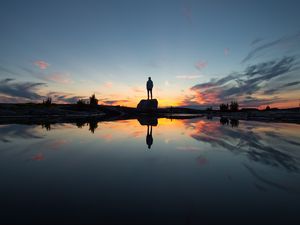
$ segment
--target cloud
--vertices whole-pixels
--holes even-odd
[[[18,97],[33,100],[39,100],[43,97],[41,95],[37,93],[38,89],[42,87],[47,85],[44,83],[30,82],[17,82],[13,79],[8,78],[6,79],[0,80],[0,93],[11,97]]]
[[[50,81],[57,83],[64,84],[68,84],[72,83],[72,81],[69,74],[61,73],[54,73],[44,77],[45,80]]]
[[[300,32],[296,33],[296,34],[284,37],[281,38],[271,42],[263,44],[257,47],[251,51],[250,52],[242,61],[242,63],[243,63],[251,59],[257,55],[257,53],[261,53],[260,52],[269,48],[281,45],[293,44],[297,45],[300,41]]]
[[[190,5],[188,1],[189,0],[185,0],[183,8],[183,15],[191,25],[192,22],[192,10]]]
[[[189,80],[196,79],[202,77],[199,75],[179,75],[181,76],[176,76],[177,79],[182,79]]]
[[[298,63],[295,56],[285,56],[278,60],[273,60],[248,66],[243,72],[233,73],[219,79],[213,79],[209,82],[197,84],[190,89],[195,93],[191,96],[187,96],[182,105],[193,105],[197,103],[204,105],[217,105],[222,102],[227,102],[231,100],[239,100],[240,103],[247,105],[257,104],[256,106],[263,103],[267,103],[267,104],[282,100],[282,99],[275,97],[259,97],[251,96],[261,92],[269,85],[271,80],[277,78],[294,71]],[[299,81],[295,82],[292,82],[285,84],[280,87],[282,91],[291,86],[298,85]]]
[[[264,39],[261,38],[258,38],[254,39],[251,43],[251,45],[255,45],[264,40]]]
[[[36,61],[35,60],[34,65],[35,65],[41,69],[42,70],[44,70],[48,68],[49,66],[49,64],[47,62],[40,60]]]
[[[102,102],[106,105],[123,105],[131,101],[127,100],[124,100],[120,99],[122,100],[102,100]]]
[[[300,84],[300,81],[296,81],[294,82],[290,82],[282,85],[276,88],[265,90],[264,93],[266,95],[270,95],[283,91],[281,90],[289,87],[296,86]]]
[[[8,75],[6,74],[15,75],[19,76],[19,74],[10,69],[6,68],[7,67],[0,66],[0,76],[4,74],[6,76]]]
[[[140,87],[132,87],[132,90],[137,93],[144,93],[146,89],[144,89]]]
[[[5,125],[0,127],[0,141],[5,142],[10,142],[14,140],[21,139],[41,139],[44,137],[40,135],[40,134],[35,128],[35,126],[23,126],[12,124],[8,124],[10,125]]]
[[[112,88],[113,84],[112,82],[108,81],[109,82],[105,82],[104,86],[107,88]]]
[[[225,48],[224,50],[224,54],[225,56],[229,55],[230,50],[228,49],[230,48]]]
[[[46,95],[49,97],[51,97],[53,102],[57,103],[66,104],[66,103],[73,104],[78,103],[76,102],[80,99],[87,99],[87,97],[85,96],[74,96],[74,95],[70,93],[58,92],[50,92]]]
[[[199,70],[201,70],[207,66],[207,62],[202,61],[198,61],[195,65],[195,67]]]
[[[61,72],[48,73],[48,74],[43,73],[43,71],[38,71],[38,72],[34,70],[24,67],[19,67],[27,73],[33,76],[33,77],[46,81],[48,81],[63,84],[70,84],[73,82],[69,73]]]

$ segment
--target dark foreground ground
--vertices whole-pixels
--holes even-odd
[[[180,118],[187,118],[204,116],[208,118],[217,117],[240,120],[250,120],[270,122],[277,122],[300,123],[300,108],[283,109],[269,110],[270,111],[262,110],[241,110],[237,112],[223,112],[215,110],[210,111],[206,110],[199,110],[181,107],[164,108],[160,108],[154,113],[145,113],[139,112],[136,108],[117,106],[110,106],[100,105],[96,106],[69,104],[53,104],[49,105],[39,104],[0,104],[0,124],[15,123],[35,123],[41,121],[48,121],[52,123],[59,122],[71,122],[83,120],[83,121],[94,120],[100,121],[111,120],[128,119],[149,116],[155,117]]]

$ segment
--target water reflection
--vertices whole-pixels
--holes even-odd
[[[293,141],[285,140],[291,138],[285,136],[284,133],[277,132],[278,139],[274,142],[270,136],[268,136],[269,130],[273,130],[275,126],[281,129],[281,131],[285,131],[284,127],[288,125],[280,124],[268,124],[267,129],[266,128],[266,124],[257,122],[252,122],[244,121],[243,126],[239,128],[239,121],[225,118],[220,118],[221,127],[214,121],[211,122],[195,121],[190,120],[185,122],[187,127],[193,127],[194,131],[189,135],[200,142],[207,143],[215,147],[220,147],[230,151],[236,154],[246,154],[251,160],[275,167],[281,167],[291,171],[298,171],[299,167],[298,163],[298,159],[294,157],[291,151],[286,149],[292,148],[293,150],[296,146],[281,146],[284,148],[278,148],[280,147],[274,143],[281,142],[281,143],[288,142],[292,145]],[[299,125],[295,125],[294,129],[300,129]],[[228,127],[230,122],[232,128]]]
[[[239,125],[239,120],[235,119],[231,118],[233,119],[229,119],[225,117],[221,117],[220,120],[220,124],[225,125],[229,125],[230,122],[231,127],[238,127]],[[212,120],[212,119],[213,118],[209,119]]]
[[[140,124],[140,125],[145,126],[147,126],[146,143],[148,147],[148,149],[150,149],[153,143],[152,128],[153,126],[157,126],[158,122],[157,118],[155,117],[139,117],[138,120]]]
[[[298,216],[292,213],[300,207],[300,151],[300,126],[295,124],[267,123],[248,121],[239,121],[228,118],[213,118],[173,119],[150,117],[139,118],[117,121],[100,121],[89,119],[60,124],[58,123],[40,122],[36,125],[20,125],[14,124],[0,125],[0,178],[1,182],[0,189],[0,210],[11,221],[16,212],[29,220],[38,212],[45,218],[45,211],[54,212],[53,216],[72,215],[78,211],[82,218],[91,218],[92,222],[104,219],[99,215],[99,211],[114,218],[127,219],[121,216],[128,215],[152,218],[172,215],[172,221],[182,223],[187,216],[193,225],[216,216],[226,219],[239,216],[245,218],[251,213],[252,223],[264,217],[266,221],[276,221],[276,216],[290,221]],[[222,212],[216,212],[215,205],[222,207]],[[34,202],[29,207],[23,199]],[[160,224],[159,218],[153,223]],[[169,220],[162,220],[167,224]]]

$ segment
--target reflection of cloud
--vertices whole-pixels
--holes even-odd
[[[111,142],[113,139],[113,135],[111,134],[104,134],[99,136],[100,138],[106,140],[104,141]]]
[[[180,146],[176,147],[177,150],[184,151],[191,151],[191,152],[195,151],[199,151],[202,150],[198,147],[194,146]]]
[[[64,145],[65,145],[69,142],[68,141],[64,139],[59,139],[61,140],[54,140],[54,141],[49,143],[48,146],[50,148],[55,150],[58,149]]]
[[[39,61],[35,61],[34,64],[39,67],[39,68],[43,70],[48,69],[46,68],[50,65],[46,62],[41,60],[37,60]]]
[[[278,149],[277,146],[273,146],[270,140],[266,145],[265,138],[265,132],[254,132],[255,126],[259,126],[259,123],[250,123],[244,122],[237,128],[232,128],[229,126],[221,126],[219,122],[217,121],[206,122],[204,123],[200,121],[194,122],[187,120],[185,120],[186,126],[193,128],[193,132],[189,135],[197,140],[201,142],[207,143],[215,147],[221,147],[237,154],[246,154],[250,160],[262,163],[271,166],[276,167],[280,167],[284,168],[289,171],[298,171],[298,163],[292,153],[284,150],[285,149]],[[284,138],[280,136],[276,138],[276,141],[281,140],[281,142],[284,142]],[[289,142],[285,142],[293,145],[295,144]]]
[[[41,161],[45,159],[44,155],[42,154],[44,153],[38,153],[32,157],[32,160],[37,161]]]
[[[283,184],[277,183],[268,179],[263,177],[261,174],[257,173],[254,169],[249,166],[245,164],[244,163],[245,168],[249,171],[252,176],[256,178],[257,181],[272,187],[285,191],[289,193],[293,193],[300,194],[299,187],[294,187],[288,186],[285,184]],[[256,185],[259,187],[260,187],[260,185]]]
[[[197,160],[196,158],[198,165],[202,166],[208,163],[208,161],[205,157],[201,156],[199,156],[198,158],[197,156]]]
[[[0,80],[0,93],[13,97],[18,97],[36,100],[39,99],[41,99],[42,96],[37,93],[37,89],[42,86],[45,86],[45,83],[25,82],[17,82],[12,79],[7,78],[7,79]]]
[[[135,138],[140,137],[144,135],[144,131],[136,131],[130,134],[132,135],[129,135]]]
[[[4,125],[0,127],[0,140],[3,142],[10,142],[10,139],[20,139],[18,138],[27,139],[35,139],[42,138],[42,136],[38,135],[36,131],[34,126],[21,125],[17,125],[14,124],[10,125]]]

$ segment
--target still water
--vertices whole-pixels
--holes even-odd
[[[226,120],[198,118],[180,120],[160,119],[150,123],[134,120],[94,123],[27,125],[10,124],[0,126],[0,224],[148,224],[207,224],[216,222],[238,224],[300,224],[300,124],[268,123],[249,121],[230,121]]]

